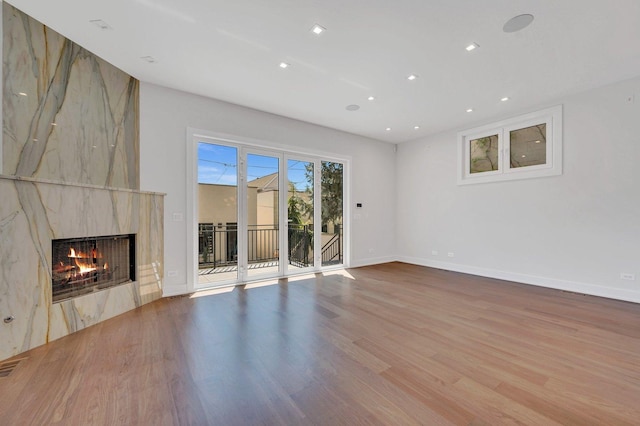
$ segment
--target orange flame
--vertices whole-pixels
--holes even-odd
[[[97,269],[95,265],[87,262],[83,262],[77,259],[76,257],[75,262],[75,263],[78,268],[79,272],[83,274],[86,273],[96,271]]]
[[[102,254],[95,248],[92,248],[90,252],[86,253],[81,251],[76,251],[74,248],[70,247],[68,257],[73,259],[76,267],[76,273],[84,274],[96,271],[100,269],[98,265],[94,263],[95,259],[102,258]],[[106,262],[102,269],[105,270],[108,268],[108,264]]]
[[[67,257],[71,258],[80,259],[87,259],[91,258],[94,259],[101,258],[103,257],[101,253],[95,248],[91,249],[91,253],[86,253],[81,251],[77,251],[73,248],[70,248],[69,253]]]

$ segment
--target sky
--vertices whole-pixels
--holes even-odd
[[[226,185],[237,185],[237,170],[238,166],[237,155],[237,148],[200,142],[198,146],[198,183],[202,183]],[[247,172],[249,181],[278,171],[278,158],[259,155],[249,154],[247,158]],[[308,184],[305,175],[305,166],[306,162],[294,160],[288,160],[287,168],[289,181],[294,183],[298,191],[304,191]]]

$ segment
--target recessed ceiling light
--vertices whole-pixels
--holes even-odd
[[[525,156],[523,153],[522,158],[526,158],[526,154]]]
[[[511,98],[507,97],[504,97],[500,99],[502,100],[500,101],[505,102],[507,101]]]
[[[410,74],[407,78],[408,80],[412,81],[416,79],[417,79],[418,76],[414,74]]]
[[[375,97],[373,96],[369,96],[367,99],[370,101],[374,101],[375,99]]]
[[[416,130],[419,130],[420,128],[420,126],[414,126],[415,131]]]
[[[53,122],[52,121],[51,126],[57,126],[57,123]]]
[[[93,24],[102,30],[112,30],[113,28],[108,24],[104,21],[100,19],[95,19],[97,20],[90,20],[89,22]]]
[[[360,106],[356,104],[346,105],[346,110],[351,111],[356,111],[360,109]]]
[[[157,61],[154,57],[150,56],[144,56],[140,58],[146,62],[151,63],[156,63]]]
[[[281,62],[279,65],[280,68],[285,69],[289,67],[289,64],[284,62]]]
[[[464,48],[468,51],[472,51],[479,47],[479,46],[476,42],[470,44]]]
[[[530,14],[524,14],[513,17],[505,23],[503,27],[503,31],[507,33],[511,33],[519,31],[527,27],[534,20],[534,16]]]
[[[33,142],[38,142],[38,139],[37,138],[33,138]]]
[[[23,92],[22,92],[17,93],[21,96],[26,96],[24,97],[28,96],[27,93]]]
[[[391,127],[387,127],[386,130],[386,131],[390,131],[393,129]]]
[[[540,140],[536,140],[535,143],[538,144],[542,142]]]
[[[470,108],[465,111],[468,113],[473,112],[473,110],[474,109]]]
[[[311,29],[310,31],[315,34],[318,35],[319,35],[325,31],[326,31],[326,28],[323,27],[318,24],[315,24]]]

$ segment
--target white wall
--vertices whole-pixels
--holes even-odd
[[[640,302],[640,78],[574,95],[542,107],[564,104],[564,172],[562,176],[462,186],[456,186],[456,133],[459,129],[398,146],[397,161],[397,193],[398,250],[399,258],[408,262],[632,301]],[[635,273],[636,281],[625,281],[620,278],[620,272]],[[447,252],[453,252],[455,257],[448,257]],[[635,95],[634,103],[627,99]]]
[[[263,141],[267,143],[296,147],[351,157],[351,204],[354,208],[357,201],[363,203],[363,209],[353,209],[351,226],[351,266],[382,262],[392,260],[395,254],[395,206],[389,201],[395,199],[395,160],[394,145],[214,100],[141,82],[140,93],[140,175],[141,189],[166,193],[165,206],[165,294],[176,294],[188,291],[186,266],[187,230],[184,222],[173,222],[173,213],[186,214],[186,135],[188,127]],[[166,276],[167,271],[178,271],[177,277]]]

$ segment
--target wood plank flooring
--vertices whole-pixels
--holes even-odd
[[[640,305],[397,263],[391,263],[291,281],[281,280],[277,284],[194,298],[184,297],[163,299],[18,356],[24,358],[9,377],[0,378],[0,425],[361,425],[487,425],[510,424],[549,425],[640,425]]]

